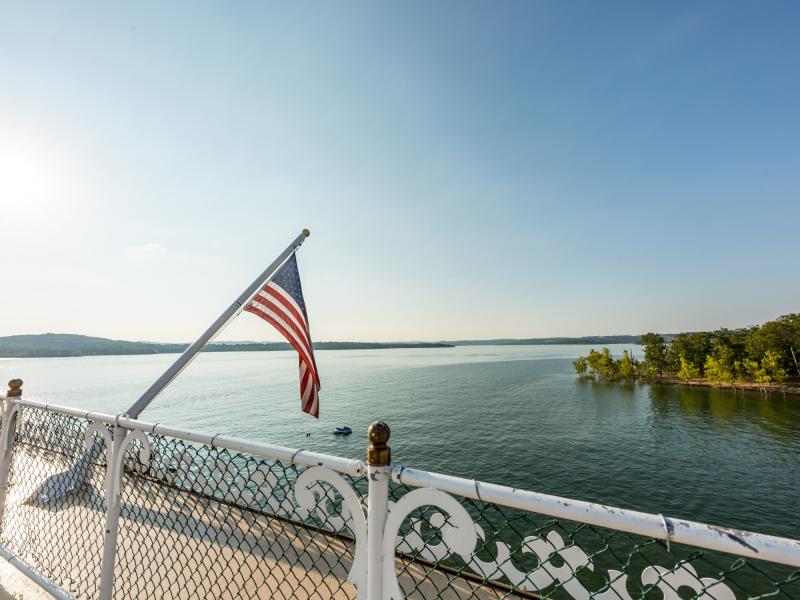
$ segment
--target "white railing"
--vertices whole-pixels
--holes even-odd
[[[0,412],[0,519],[3,541],[24,548],[5,528],[7,505],[19,512],[24,499],[8,495],[9,475],[24,472],[21,455],[15,458],[15,449],[26,444],[14,440],[21,411],[70,417],[83,424],[87,449],[102,439],[107,452],[103,479],[105,516],[98,594],[103,600],[113,597],[116,573],[126,566],[118,564],[121,493],[132,459],[145,470],[151,465],[151,439],[177,440],[305,468],[290,483],[294,488],[259,508],[259,512],[306,528],[316,513],[318,528],[353,541],[347,578],[359,599],[400,600],[408,589],[421,596],[436,595],[445,583],[458,595],[455,578],[480,598],[477,590],[495,588],[521,595],[545,593],[577,598],[631,599],[630,586],[640,590],[660,589],[665,600],[678,600],[681,588],[697,597],[727,600],[751,594],[734,580],[742,565],[711,577],[698,572],[691,559],[670,554],[677,547],[685,546],[740,557],[755,564],[768,563],[800,568],[800,541],[708,525],[687,520],[605,506],[404,467],[390,463],[389,428],[380,422],[371,427],[367,462],[216,434],[206,434],[125,417],[48,404],[21,398],[21,382],[13,384]],[[175,474],[168,477],[162,467],[148,477],[160,485],[178,487],[222,503],[249,509],[258,486],[273,494],[277,483],[268,471],[249,470],[243,476],[217,458],[203,473],[182,464],[177,453]],[[529,532],[516,532],[507,540],[497,531],[489,531],[484,512],[490,509],[512,521],[522,515],[555,517],[579,524],[576,529],[556,529],[552,522]],[[73,597],[18,553],[0,544],[0,555],[57,598]],[[619,570],[594,566],[620,531],[647,539],[633,542]],[[764,579],[766,584],[790,596],[800,588],[800,582],[782,573]],[[632,561],[657,548],[661,558],[673,564],[658,565],[650,563],[634,576]],[[585,528],[603,542],[598,552],[581,547],[578,540]],[[589,574],[601,582],[594,590],[584,581]],[[416,574],[414,564],[426,564],[431,570]],[[356,484],[366,476],[367,489]],[[420,579],[429,578],[429,593]],[[324,552],[336,552],[329,543]]]

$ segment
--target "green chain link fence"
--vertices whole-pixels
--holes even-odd
[[[358,590],[347,578],[355,556],[353,523],[338,493],[325,483],[313,483],[314,505],[303,507],[295,499],[295,486],[307,467],[257,457],[159,435],[147,434],[152,456],[145,465],[134,448],[127,453],[121,495],[121,514],[114,585],[115,598],[357,598]],[[399,586],[407,598],[620,598],[648,598],[670,600],[685,598],[800,598],[800,572],[789,567],[684,546],[604,528],[557,519],[471,499],[458,498],[478,529],[478,547],[465,557],[447,543],[451,516],[430,505],[416,510],[404,521],[396,547]],[[104,524],[105,451],[92,458],[86,484],[62,498],[45,502],[31,496],[46,478],[68,468],[85,455],[84,440],[90,421],[26,406],[18,416],[8,499],[2,523],[2,543],[64,589],[81,598],[98,598]],[[343,476],[366,508],[367,478]],[[390,484],[390,500],[396,501],[411,491],[406,485]]]

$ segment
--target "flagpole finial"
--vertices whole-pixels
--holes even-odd
[[[387,444],[390,437],[390,428],[385,422],[377,421],[370,425],[368,432],[368,436],[370,443],[367,453],[368,454],[367,461],[369,466],[386,466],[390,464],[391,460],[391,451]]]
[[[6,397],[10,398],[13,397],[18,397],[22,395],[22,390],[23,380],[19,379],[13,379],[8,382],[8,389]]]
[[[306,228],[305,227],[302,231],[302,233],[306,238],[310,236],[310,230]]]

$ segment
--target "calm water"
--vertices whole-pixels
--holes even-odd
[[[146,420],[184,426],[214,433],[231,433],[280,444],[348,456],[364,456],[366,429],[371,421],[382,418],[391,425],[394,462],[538,491],[799,538],[798,495],[800,488],[800,398],[664,386],[621,385],[579,381],[572,373],[571,359],[589,349],[578,346],[479,346],[441,349],[354,351],[321,351],[317,356],[323,381],[321,419],[317,422],[299,411],[296,356],[288,352],[203,354],[141,417]],[[126,409],[175,357],[171,355],[0,360],[0,379],[24,378],[26,398],[116,413]],[[329,432],[342,423],[355,429],[349,438],[335,437]]]

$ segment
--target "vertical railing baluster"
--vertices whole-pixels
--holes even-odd
[[[23,381],[19,379],[14,379],[8,382],[8,391],[0,409],[0,417],[2,421],[0,428],[0,531],[2,531],[3,519],[7,496],[10,468],[13,452],[13,446],[16,428],[16,417],[19,409],[13,400],[21,396]]]
[[[121,503],[119,482],[121,481],[124,462],[119,454],[124,452],[123,445],[129,431],[117,425],[113,431],[113,440],[110,448],[107,453],[107,462],[105,486],[106,506],[106,516],[104,533],[103,552],[101,567],[100,600],[111,600],[113,593],[114,573],[116,560],[118,531]]]
[[[387,444],[390,436],[390,430],[387,424],[383,422],[375,422],[369,427],[368,434],[370,445],[368,449],[367,471],[368,479],[367,540],[367,600],[383,600],[383,574],[382,559],[384,528],[388,513],[388,487],[390,476],[391,451]]]

